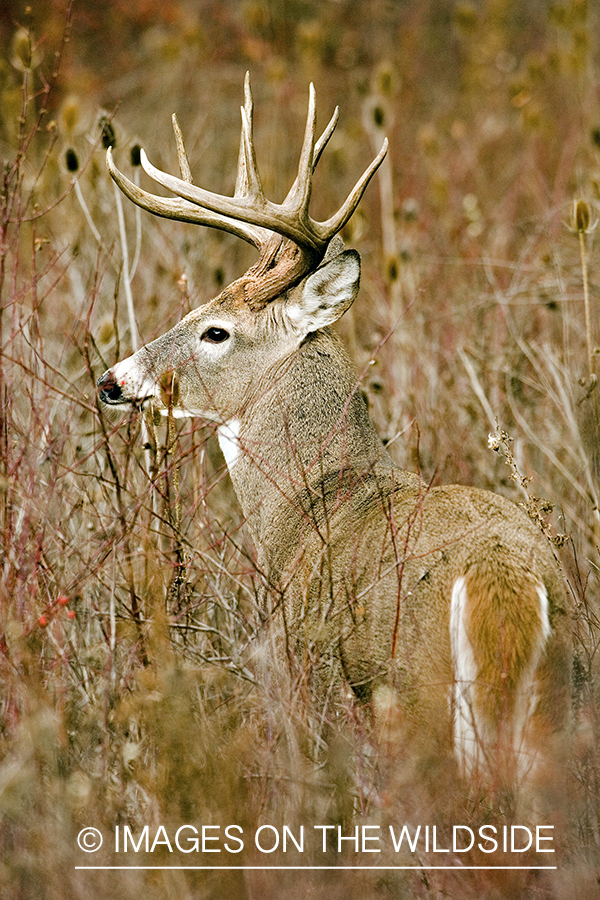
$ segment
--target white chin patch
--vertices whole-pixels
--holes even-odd
[[[188,418],[193,417],[200,414],[185,409],[180,407],[173,407],[169,409],[165,407],[160,407],[159,412],[165,417],[170,414],[173,418]]]
[[[234,419],[217,427],[217,435],[219,444],[228,468],[230,472],[238,460],[241,453],[241,449],[239,439],[240,424],[239,420]]]

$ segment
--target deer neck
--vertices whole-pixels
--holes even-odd
[[[285,527],[288,534],[299,534],[302,528],[310,524],[311,510],[319,516],[319,497],[325,503],[325,493],[336,490],[336,484],[360,480],[363,475],[376,469],[392,470],[393,465],[369,418],[365,400],[344,350],[336,336],[326,328],[309,336],[291,356],[268,371],[242,413],[219,428],[219,442],[229,469],[235,490],[255,542],[268,558],[268,547],[282,541],[281,528]]]

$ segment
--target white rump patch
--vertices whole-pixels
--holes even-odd
[[[451,649],[454,674],[454,682],[449,700],[453,713],[454,749],[464,776],[474,776],[485,762],[486,740],[490,738],[486,733],[485,723],[478,720],[473,704],[472,685],[479,678],[472,645],[467,634],[466,621],[468,598],[465,579],[460,576],[454,584],[451,597],[450,624]],[[529,722],[537,704],[536,672],[546,643],[551,633],[548,611],[548,596],[544,585],[539,585],[537,589],[539,601],[540,629],[532,643],[529,664],[522,676],[515,699],[513,720],[507,724],[517,765],[516,777],[520,782],[535,764],[535,758],[527,744],[527,731]]]
[[[538,587],[538,594],[540,602],[540,614],[544,643],[550,637],[551,629],[548,612],[548,598],[545,586],[542,585]]]
[[[454,584],[451,597],[450,626],[451,649],[454,671],[454,683],[450,700],[453,710],[455,751],[464,775],[468,774],[473,768],[477,768],[478,749],[479,745],[472,701],[471,686],[477,679],[477,667],[472,647],[466,629],[465,613],[468,600],[465,579],[460,576]]]
[[[229,472],[237,462],[241,453],[241,449],[239,439],[240,424],[239,420],[234,419],[217,427],[217,434],[219,445],[225,459]]]

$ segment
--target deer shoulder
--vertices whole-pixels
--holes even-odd
[[[313,86],[298,171],[286,199],[279,205],[264,196],[252,137],[253,103],[247,78],[236,188],[232,198],[193,185],[181,133],[174,119],[181,176],[159,172],[141,152],[146,173],[175,196],[168,198],[143,191],[116,168],[109,150],[107,160],[112,177],[129,199],[156,215],[228,231],[257,247],[257,262],[215,298],[189,314],[170,331],[108,370],[99,380],[100,397],[107,405],[154,409],[166,415],[201,416],[215,426],[233,484],[276,603],[271,607],[285,620],[289,661],[322,688],[321,663],[333,660],[360,702],[370,702],[393,757],[406,740],[454,758],[465,779],[518,786],[543,780],[548,769],[563,757],[569,729],[569,652],[567,602],[563,581],[546,538],[514,505],[497,495],[461,486],[431,487],[394,464],[377,436],[351,364],[331,326],[352,306],[359,292],[360,259],[355,250],[343,250],[337,238],[387,152],[387,142],[340,207],[323,223],[311,218],[309,208],[314,170],[335,126],[338,111],[317,140]],[[164,391],[165,378],[177,391]]]

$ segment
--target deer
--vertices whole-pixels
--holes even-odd
[[[279,618],[284,652],[272,665],[289,665],[307,677],[318,695],[332,677],[349,688],[356,703],[371,709],[375,730],[393,740],[445,754],[467,785],[506,783],[516,789],[555,776],[568,740],[570,684],[569,606],[563,577],[547,538],[520,507],[498,494],[468,486],[428,484],[393,461],[377,433],[350,359],[332,326],[355,303],[362,268],[357,250],[345,249],[340,234],[388,151],[387,140],[336,213],[325,221],[314,221],[309,212],[314,170],[337,124],[338,108],[321,136],[316,139],[315,89],[310,84],[308,112],[297,175],[283,203],[271,202],[264,194],[254,148],[252,92],[246,75],[237,176],[233,198],[195,186],[178,120],[173,116],[180,176],[155,169],[142,149],[141,162],[146,175],[174,196],[152,194],[132,182],[116,167],[110,147],[106,159],[111,178],[131,201],[156,216],[223,230],[255,246],[259,259],[215,298],[187,314],[171,330],[107,370],[97,381],[100,400],[107,406],[183,417],[196,416],[213,425],[271,597],[279,598],[270,608]]]

